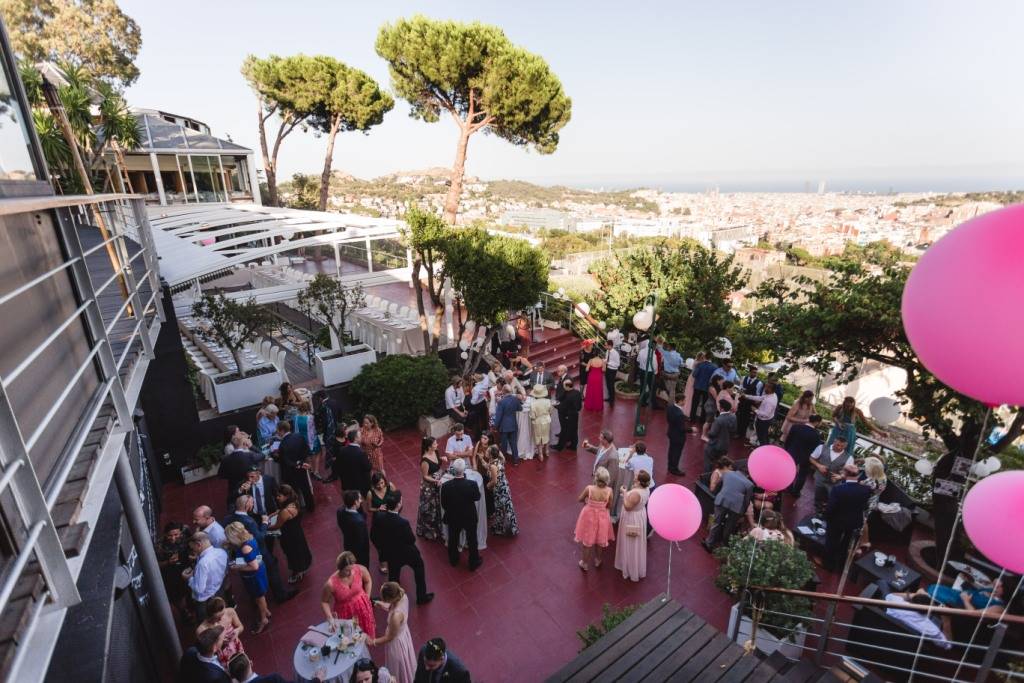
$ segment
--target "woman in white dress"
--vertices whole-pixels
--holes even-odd
[[[532,460],[535,454],[532,425],[530,414],[533,399],[528,396],[523,404],[521,412],[516,413],[518,426],[518,448],[521,459]]]

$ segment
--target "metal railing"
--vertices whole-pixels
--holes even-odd
[[[130,431],[140,383],[134,375],[145,368],[137,363],[128,364],[134,353],[147,360],[153,358],[153,344],[164,315],[157,302],[160,291],[159,268],[141,196],[93,195],[0,200],[0,221],[29,215],[41,226],[40,235],[53,234],[63,258],[60,264],[0,295],[0,307],[36,290],[47,295],[65,290],[76,299],[73,310],[61,319],[41,321],[51,326],[43,339],[0,378],[0,492],[13,494],[2,498],[4,515],[13,533],[14,554],[0,574],[0,612],[6,612],[16,587],[27,571],[40,572],[44,588],[23,620],[14,642],[24,643],[45,607],[63,609],[80,601],[77,587],[52,515],[92,429],[106,405],[113,409],[113,422],[107,438]],[[9,401],[13,382],[52,374],[44,365],[46,352],[76,359],[63,386],[42,417],[26,421]],[[59,414],[62,422],[74,425],[55,462],[44,472],[37,472],[32,452]],[[78,323],[84,331],[83,341],[65,334]],[[88,388],[88,399],[74,404],[69,400]],[[70,279],[70,287],[54,280],[58,275]],[[21,644],[13,662],[25,659]],[[87,250],[81,245],[87,232],[91,243]],[[96,488],[97,496],[106,492],[105,484]],[[48,222],[55,228],[51,234],[44,229]],[[126,394],[130,385],[135,395]]]
[[[818,593],[802,590],[752,586],[741,594],[736,617],[727,636],[738,643],[741,637],[758,639],[764,629],[786,647],[800,653],[798,658],[811,658],[817,666],[827,666],[834,660],[852,660],[875,671],[886,680],[892,677],[980,683],[996,673],[1007,680],[1024,680],[1024,674],[1006,668],[1008,659],[1024,659],[1024,652],[1003,647],[1002,643],[1009,624],[1023,625],[1024,617],[1004,613],[992,614],[980,611],[905,602],[897,603],[871,597]],[[947,639],[949,650],[936,646],[921,652],[893,647],[903,639],[908,642],[931,638],[909,627],[877,628],[878,617],[864,618],[857,612],[849,622],[836,617],[838,605],[851,605],[858,610],[880,610],[895,609],[988,624],[992,635],[982,643],[975,640],[980,628],[976,628],[968,640]],[[811,613],[795,614],[767,607],[767,598],[772,595],[811,600]],[[870,642],[860,636],[872,633],[881,634],[880,642]],[[772,617],[779,617],[799,624],[787,626],[772,622]],[[908,665],[902,660],[913,658]]]
[[[581,339],[603,339],[604,335],[594,323],[589,315],[579,308],[579,304],[564,296],[544,292],[539,298],[542,306],[539,312],[541,319],[557,322]]]

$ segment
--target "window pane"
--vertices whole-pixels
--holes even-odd
[[[27,131],[25,127],[26,118],[12,92],[8,75],[4,69],[0,69],[0,180],[37,180],[32,162]]]

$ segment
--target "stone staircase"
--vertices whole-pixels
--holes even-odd
[[[550,373],[559,365],[566,365],[569,370],[568,376],[575,379],[579,376],[579,356],[581,340],[567,330],[563,329],[544,330],[544,338],[531,343],[527,354],[532,363],[543,362]]]

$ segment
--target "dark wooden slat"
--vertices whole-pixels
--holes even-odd
[[[702,673],[700,677],[702,682],[713,683],[719,679],[735,665],[744,659],[750,660],[754,658],[753,655],[745,657],[743,648],[737,645],[727,638],[725,638],[729,645],[718,656]]]
[[[676,602],[668,601],[655,612],[626,632],[609,639],[611,643],[609,647],[596,649],[600,650],[596,657],[573,677],[582,681],[608,681],[605,671],[625,657],[634,657],[638,654],[644,655],[658,643],[650,641],[649,634],[682,609]]]
[[[57,499],[57,505],[79,501],[84,497],[85,492],[88,487],[88,479],[78,479],[73,481],[69,479],[63,486]]]
[[[653,683],[659,683],[670,680],[679,680],[672,675],[709,643],[718,632],[714,627],[704,623],[698,631],[679,648],[648,675],[641,680]]]
[[[626,651],[622,653],[608,666],[596,676],[594,680],[600,683],[610,683],[623,677],[627,680],[640,677],[634,670],[636,666],[643,662],[647,662],[654,654],[655,650],[667,639],[674,644],[678,641],[674,635],[678,629],[694,617],[693,613],[684,608],[672,614],[659,625],[651,629],[647,635],[643,636],[639,644],[627,647]],[[662,611],[644,623],[644,627],[653,622],[665,612]],[[632,639],[635,635],[639,635],[645,629],[637,628],[627,638]]]
[[[710,642],[686,662],[683,668],[672,674],[671,681],[695,681],[702,680],[702,675],[712,662],[725,650],[729,648],[734,648],[742,652],[738,646],[716,630],[714,635]]]
[[[741,657],[732,667],[727,670],[719,680],[723,683],[740,683],[745,680],[762,661],[754,651]]]
[[[0,617],[0,644],[16,639],[17,636],[27,624],[33,607],[36,601],[30,594],[24,597],[8,601]]]
[[[613,637],[617,638],[631,630],[669,603],[666,597],[662,594],[641,607],[604,637],[609,639]],[[592,660],[600,655],[601,649],[592,645],[547,679],[547,683],[558,683],[570,680]]]
[[[818,679],[822,673],[822,669],[814,664],[810,661],[801,659],[782,673],[778,674],[776,680],[780,676],[784,676],[784,680],[796,683],[808,683]]]
[[[663,639],[659,644],[631,669],[622,680],[627,681],[641,680],[645,677],[682,646],[705,625],[704,620],[685,609],[675,615],[672,620],[663,625],[662,629],[676,623],[674,619],[686,617],[686,621],[677,627],[675,631]]]
[[[753,670],[743,683],[768,683],[777,674],[777,669],[767,661],[762,661],[758,667]]]
[[[58,529],[75,523],[80,512],[82,503],[80,500],[56,505],[51,511],[51,515],[56,529]]]
[[[84,547],[86,539],[88,535],[89,525],[84,522],[79,522],[59,529],[58,534],[64,554],[68,558],[78,557]]]

